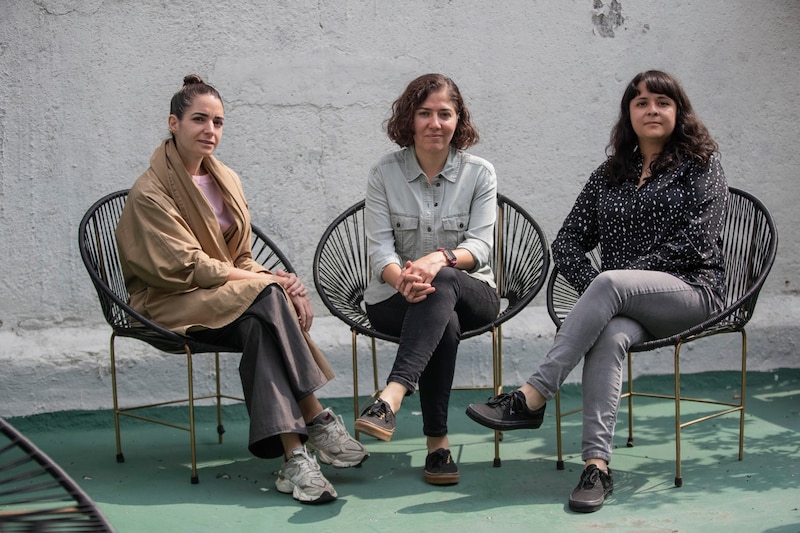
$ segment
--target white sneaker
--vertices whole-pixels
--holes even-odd
[[[321,413],[323,421],[326,417],[328,422],[322,421],[308,426],[309,439],[308,444],[310,448],[316,451],[320,462],[331,465],[337,468],[343,468],[357,466],[364,462],[370,455],[363,445],[352,437],[348,432],[341,416],[335,415],[331,409],[327,408]]]
[[[333,487],[320,471],[320,467],[315,458],[308,454],[307,450],[303,447],[292,450],[292,457],[284,462],[281,469],[278,473],[278,478],[275,483],[277,490],[282,493],[291,493],[294,499],[304,503],[316,504],[329,502],[335,500],[338,495]]]

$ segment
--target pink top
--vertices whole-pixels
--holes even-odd
[[[233,225],[234,220],[226,207],[220,192],[219,188],[216,183],[210,175],[206,174],[199,176],[193,176],[194,181],[204,194],[207,200],[211,206],[222,231],[224,233]]]

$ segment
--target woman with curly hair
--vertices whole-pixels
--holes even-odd
[[[712,139],[676,79],[661,71],[646,71],[633,78],[622,96],[619,118],[611,133],[610,157],[592,173],[552,245],[555,266],[582,296],[564,321],[545,360],[520,389],[497,396],[485,404],[471,404],[466,413],[479,424],[498,430],[541,427],[546,405],[575,366],[582,360],[583,422],[582,457],[585,464],[579,483],[569,498],[569,508],[580,513],[598,511],[613,488],[612,474],[608,466],[621,391],[623,361],[632,345],[652,339],[666,337],[699,323],[722,307],[724,271],[720,242],[727,202],[727,183]],[[585,253],[600,245],[602,272],[595,271]]]
[[[419,388],[423,427],[428,449],[424,472],[425,481],[434,485],[457,484],[460,475],[449,451],[447,412],[461,332],[492,322],[499,312],[499,299],[489,261],[492,254],[497,201],[495,172],[491,163],[462,151],[478,142],[478,135],[456,83],[441,74],[426,74],[412,81],[393,105],[393,113],[387,124],[388,135],[401,149],[380,159],[371,169],[367,185],[365,221],[373,277],[364,295],[369,320],[377,330],[400,338],[396,358],[385,388],[373,404],[367,407],[356,422],[355,429],[388,442],[395,429],[395,416],[404,398]]]

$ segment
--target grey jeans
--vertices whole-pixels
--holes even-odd
[[[669,274],[656,271],[632,270],[612,270],[603,272],[593,280],[564,321],[545,360],[527,381],[547,399],[551,399],[573,368],[584,358],[582,380],[583,414],[582,460],[598,458],[610,461],[614,431],[621,392],[623,365],[629,347],[639,342],[671,335],[703,321],[722,304],[706,288],[689,284]]]

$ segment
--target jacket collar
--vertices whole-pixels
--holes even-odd
[[[412,145],[403,149],[402,154],[404,166],[404,173],[407,181],[411,182],[421,177],[426,177],[418,162]],[[460,161],[459,150],[452,146],[450,146],[449,152],[443,169],[438,175],[451,182],[455,182],[458,172],[458,168]]]

